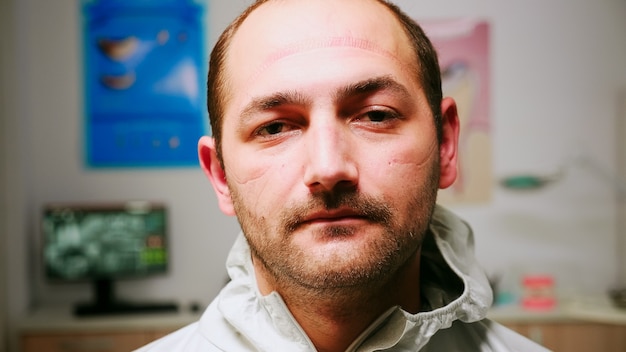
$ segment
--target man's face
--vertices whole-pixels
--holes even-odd
[[[429,223],[440,180],[440,153],[432,115],[416,74],[416,61],[407,37],[393,16],[380,4],[360,0],[320,1],[274,1],[261,6],[241,25],[228,50],[226,67],[227,91],[222,139],[224,178],[212,177],[223,212],[236,213],[256,259],[262,262],[276,279],[318,289],[348,287],[372,283],[394,272],[416,252]],[[217,167],[214,157],[210,162]]]

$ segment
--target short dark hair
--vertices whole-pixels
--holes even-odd
[[[401,24],[409,38],[416,56],[418,69],[416,73],[423,88],[434,119],[438,139],[441,141],[442,132],[441,109],[442,94],[441,87],[441,75],[436,51],[431,42],[417,22],[410,17],[396,5],[384,0],[374,0],[389,9]],[[222,162],[221,143],[224,108],[227,87],[224,67],[228,49],[233,37],[241,25],[250,14],[261,5],[272,0],[257,0],[240,14],[224,31],[220,36],[213,49],[210,56],[207,84],[207,105],[212,132],[215,142],[218,159]]]

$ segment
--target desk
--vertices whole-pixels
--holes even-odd
[[[70,307],[51,307],[38,310],[20,320],[17,328],[22,352],[128,352],[168,333],[198,320],[201,314],[183,313],[151,314],[84,318],[79,318],[72,316]],[[585,351],[622,352],[626,351],[626,310],[614,308],[606,297],[585,297],[572,299],[562,299],[555,309],[548,311],[526,311],[517,306],[494,307],[488,314],[489,318],[513,329],[555,351],[579,352]]]

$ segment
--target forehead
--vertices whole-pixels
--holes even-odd
[[[251,80],[265,68],[286,57],[304,52],[321,48],[336,47],[351,47],[367,50],[387,57],[404,65],[415,67],[416,61],[408,37],[392,12],[383,5],[375,1],[357,0],[275,0],[264,4],[251,13],[247,19],[243,22],[234,36],[228,49],[225,67],[227,77]]]

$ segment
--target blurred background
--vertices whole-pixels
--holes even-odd
[[[626,177],[626,40],[626,1],[618,0],[499,1],[495,0],[416,1],[396,0],[397,4],[418,20],[477,18],[489,24],[490,100],[490,194],[487,200],[472,202],[445,202],[474,227],[477,257],[491,276],[516,282],[526,274],[546,274],[553,278],[557,295],[598,295],[626,282],[626,228],[621,223],[626,213],[616,185]],[[117,287],[118,294],[135,299],[176,300],[182,305],[207,305],[226,282],[225,258],[239,229],[236,219],[222,215],[210,185],[199,167],[93,168],[84,163],[84,113],[83,40],[80,3],[74,0],[0,0],[0,128],[2,144],[0,148],[0,350],[15,338],[11,329],[27,313],[45,306],[70,304],[91,296],[89,283],[62,285],[46,282],[41,265],[40,209],[48,202],[113,202],[129,200],[159,201],[167,205],[169,213],[169,267],[168,274],[148,279],[121,281]],[[206,0],[204,50],[210,50],[222,29],[251,1],[237,0]],[[500,180],[511,175],[558,175],[558,180],[545,187],[521,191],[501,187]],[[592,160],[592,166],[577,161]]]

